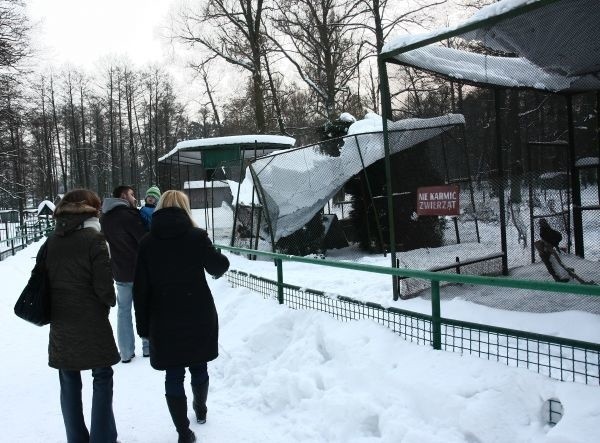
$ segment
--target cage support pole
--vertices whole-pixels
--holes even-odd
[[[598,195],[598,204],[600,204],[600,91],[597,91],[596,96],[596,126],[597,148],[597,159],[596,176],[598,192],[597,197]]]
[[[265,218],[270,234],[272,246],[272,251],[275,252],[275,246],[274,231],[267,204],[263,189],[253,168],[251,164],[248,167],[249,170],[253,179],[254,184],[256,187],[259,200],[262,205]]]
[[[527,159],[528,181],[529,212],[530,226],[530,244],[531,262],[535,264],[536,258],[535,259],[534,237],[535,233],[534,216],[533,196],[532,171],[532,155],[531,150],[532,148],[530,144],[527,144]]]
[[[357,136],[355,134],[355,140],[365,179],[370,200],[371,207],[373,211],[376,225],[378,232],[378,240],[381,248],[385,255],[382,230],[380,225],[377,210],[373,198],[372,190],[370,184],[364,161]],[[368,221],[368,210],[367,213],[367,230],[369,230]],[[369,242],[370,240],[370,234],[369,236]]]
[[[253,240],[254,217],[254,206],[255,202],[254,201],[255,187],[253,184],[252,191],[251,203],[250,220],[250,240],[249,245],[250,243],[250,249],[252,248]],[[251,255],[250,254],[249,259],[251,259]]]
[[[250,221],[250,249],[252,249],[253,241],[254,218],[254,210],[255,202],[254,198],[255,194],[255,188],[254,183],[253,181],[252,192],[251,202]],[[257,156],[257,142],[255,139],[254,148],[254,156],[253,160],[256,160]],[[249,255],[249,259],[252,260],[253,255]]]
[[[208,231],[209,226],[208,219],[208,195],[206,186],[207,182],[206,178],[207,172],[205,167],[205,171],[203,181],[204,206],[205,225],[205,229]]]
[[[234,213],[234,217],[231,238],[231,243],[230,241],[231,246],[234,246],[235,236],[236,225],[238,213],[239,203],[239,198],[242,181],[243,167],[243,156],[241,151],[241,147],[239,147],[240,157],[240,171],[238,180],[238,186],[236,196],[236,203]]]
[[[385,167],[388,213],[389,235],[389,243],[391,259],[391,267],[395,267],[396,263],[396,246],[393,207],[393,201],[391,175],[390,146],[387,120],[392,118],[391,96],[389,89],[389,80],[387,72],[387,66],[385,60],[378,56],[378,63],[380,79],[380,87],[382,110],[382,128],[384,140]],[[393,299],[397,301],[399,296],[398,289],[398,283],[396,278],[392,278],[393,290]]]
[[[186,165],[187,178],[188,184],[188,197],[191,203],[192,196],[191,195],[191,187],[190,174],[189,165]]]
[[[495,136],[496,158],[498,170],[499,190],[498,194],[499,202],[501,241],[501,249],[503,254],[502,261],[502,275],[508,275],[507,239],[506,226],[505,202],[504,175],[501,126],[501,102],[502,96],[500,88],[494,88],[494,94],[495,120]]]
[[[572,198],[573,214],[573,229],[575,249],[575,254],[583,258],[584,256],[583,232],[581,202],[581,195],[579,175],[576,165],[573,110],[572,97],[570,94],[566,96],[567,102],[568,132],[569,160],[570,178]]]
[[[215,227],[214,206],[214,174],[213,174],[211,182],[211,218],[212,238],[214,242],[215,236]]]
[[[441,145],[442,149],[442,153],[445,171],[445,184],[448,185],[450,180],[450,177],[448,163],[446,148],[444,133],[443,132],[440,136]],[[452,217],[455,230],[455,233],[457,244],[461,243],[458,223],[457,216]],[[459,186],[459,194],[460,192],[460,184]]]
[[[180,190],[182,186],[181,177],[181,169],[180,158],[180,154],[178,150],[177,155],[177,164],[178,182],[178,189]]]
[[[477,213],[475,203],[473,184],[472,173],[470,165],[470,161],[467,144],[465,124],[460,126],[463,140],[463,151],[465,158],[465,162],[467,170],[467,175],[469,179],[469,186],[471,203],[473,211],[477,241],[479,244],[481,241],[479,229]],[[460,103],[462,104],[462,98]]]

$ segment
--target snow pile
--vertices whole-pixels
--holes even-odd
[[[251,178],[247,179],[244,179],[241,184],[235,181],[231,180],[227,180],[226,182],[230,188],[233,197],[240,205],[251,206],[254,204],[254,206],[260,206],[260,203],[258,195],[255,190]],[[247,177],[251,176],[248,172]]]
[[[571,383],[561,383],[522,369],[509,368],[499,363],[438,351],[405,342],[384,328],[368,321],[341,323],[322,313],[291,310],[242,289],[230,289],[224,280],[209,280],[220,317],[220,357],[209,365],[211,381],[208,403],[208,422],[204,425],[191,424],[199,440],[223,443],[290,443],[321,442],[358,443],[375,442],[454,443],[491,442],[588,443],[600,427],[600,388]],[[0,263],[0,279],[5,283],[5,296],[0,301],[0,351],[4,356],[0,390],[3,406],[0,422],[4,441],[27,443],[66,441],[59,402],[58,373],[47,366],[47,327],[37,328],[17,318],[12,311],[12,306],[27,279],[40,243],[33,246]],[[150,369],[148,360],[138,357],[129,364],[114,366],[114,408],[120,440],[125,442],[162,443],[175,440],[176,436],[164,399],[164,373]],[[545,401],[551,398],[561,400],[565,414],[554,428],[546,424]],[[88,424],[91,405],[91,375],[87,370],[83,375],[84,410]],[[116,309],[112,309],[110,318],[116,331]]]
[[[356,122],[356,118],[352,115],[350,113],[344,112],[340,114],[339,119],[341,121],[353,123]]]

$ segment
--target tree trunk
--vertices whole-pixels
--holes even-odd
[[[89,169],[88,152],[88,148],[86,145],[86,136],[84,104],[84,95],[83,86],[80,82],[80,112],[81,120],[82,142],[82,147],[83,171],[83,186],[87,188],[90,182],[89,179]]]
[[[287,135],[287,134],[281,111],[277,90],[276,90],[272,75],[271,73],[269,61],[267,56],[265,53],[265,65],[266,71],[268,78],[272,97],[278,123],[279,129],[280,134]]]
[[[59,156],[60,166],[62,175],[63,193],[67,192],[67,177],[65,165],[61,149],[60,140],[60,134],[58,126],[58,121],[55,102],[53,84],[53,78],[51,75],[50,82],[51,101],[53,116],[53,121],[56,134],[56,139]]]

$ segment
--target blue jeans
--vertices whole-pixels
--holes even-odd
[[[120,355],[122,360],[128,360],[135,355],[135,339],[132,318],[133,288],[133,282],[116,282],[117,288],[117,301],[118,305],[117,314],[117,338]],[[147,339],[142,339],[143,355],[149,355],[149,344]]]
[[[81,393],[82,389],[81,372],[70,370],[59,370],[61,408],[67,436],[67,443],[115,443],[117,438],[117,431],[112,407],[113,389],[113,371],[111,367],[92,369],[93,383],[93,392],[91,422],[91,431],[89,433],[84,420]]]
[[[185,367],[171,367],[166,369],[165,380],[165,395],[171,397],[185,397],[184,381],[185,377]],[[209,378],[207,370],[207,364],[203,363],[195,366],[190,366],[188,369],[191,375],[191,382],[192,386],[200,385],[206,382]]]

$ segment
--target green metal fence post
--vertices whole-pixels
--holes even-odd
[[[282,260],[280,259],[275,259],[275,263],[277,267],[277,284],[278,300],[279,304],[283,304],[284,302],[283,285],[283,277]]]
[[[440,292],[440,282],[438,281],[431,280],[431,291],[432,313],[432,332],[433,348],[437,350],[441,350],[441,335]]]

